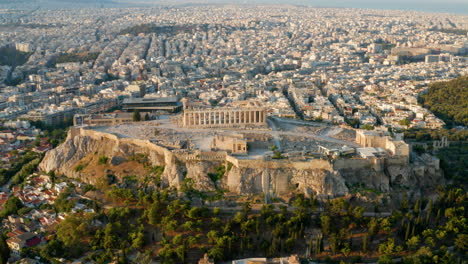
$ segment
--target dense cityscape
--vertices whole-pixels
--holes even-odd
[[[1,222],[0,263],[352,263],[467,263],[468,227],[466,222],[468,159],[468,15],[458,14],[343,8],[317,8],[297,5],[197,4],[139,7],[45,8],[41,7],[0,8],[0,211]]]

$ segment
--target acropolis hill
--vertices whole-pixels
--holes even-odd
[[[401,135],[391,135],[387,132],[358,130],[318,123],[276,118],[265,119],[261,111],[250,116],[241,112],[231,115],[217,112],[216,116],[230,118],[230,123],[252,117],[254,121],[267,122],[262,126],[237,126],[223,127],[204,122],[214,122],[213,115],[208,116],[195,111],[189,111],[198,114],[189,118],[185,115],[163,117],[156,121],[138,122],[107,126],[76,126],[70,130],[66,141],[54,150],[48,152],[40,165],[43,171],[53,171],[88,182],[95,183],[103,174],[101,165],[77,170],[78,165],[85,167],[101,156],[109,157],[109,164],[105,166],[105,173],[114,175],[118,178],[139,173],[132,170],[133,164],[121,169],[126,163],[134,162],[131,157],[138,154],[147,158],[149,163],[154,166],[164,166],[164,171],[161,176],[162,185],[180,188],[185,178],[193,179],[194,187],[201,190],[212,190],[222,188],[232,193],[244,195],[262,193],[274,196],[281,196],[294,190],[326,198],[346,195],[358,188],[368,188],[383,192],[401,188],[417,189],[431,187],[443,183],[443,176],[436,158],[428,157],[411,161],[409,146],[403,140]],[[226,172],[216,183],[207,175],[216,171],[220,166],[224,166]],[[198,127],[193,126],[193,119],[202,124]],[[198,121],[203,115],[208,119]]]

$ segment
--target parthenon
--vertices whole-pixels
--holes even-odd
[[[266,126],[266,109],[257,107],[253,108],[243,108],[245,109],[233,108],[224,108],[202,109],[187,109],[183,112],[181,126],[188,128],[205,128],[228,127]]]

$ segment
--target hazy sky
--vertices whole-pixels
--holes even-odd
[[[392,9],[415,10],[437,12],[451,12],[468,14],[468,0],[114,0],[117,1],[140,2],[149,2],[156,3],[161,2],[170,3],[193,2],[205,2],[228,3],[283,3],[300,4],[325,7],[342,7],[361,8],[384,9]]]
[[[134,4],[139,3],[156,4],[160,3],[169,4],[180,4],[189,2],[194,3],[228,3],[249,4],[253,4],[257,3],[262,4],[267,3],[298,4],[315,6],[320,7],[340,7],[359,8],[382,9],[389,9],[412,10],[434,12],[448,12],[453,13],[468,14],[468,0],[0,0],[0,4],[15,4],[27,2],[34,2],[39,5],[52,2],[61,3],[67,6],[65,3],[84,4],[86,5],[93,4],[97,5],[101,2],[118,2],[120,3],[125,2]]]

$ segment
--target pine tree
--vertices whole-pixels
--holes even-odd
[[[316,253],[317,255],[321,253],[323,250],[323,237],[322,235],[318,235],[316,239]]]
[[[411,227],[411,223],[410,220],[407,224],[406,228],[405,237],[405,241],[407,241],[409,237]]]
[[[401,201],[400,210],[403,212],[407,212],[409,206],[408,205],[407,195],[405,192],[403,195],[403,200]]]
[[[332,252],[333,255],[336,255],[338,250],[339,244],[339,239],[337,235],[338,234],[331,234],[331,236],[329,238],[330,248]]]
[[[441,213],[441,209],[438,209],[435,221],[435,225],[437,225],[440,219]]]
[[[315,250],[314,241],[315,240],[311,237],[309,240],[308,246],[307,255],[306,257],[310,257],[311,253],[312,255],[313,250]]]
[[[2,264],[6,263],[10,256],[10,250],[6,242],[4,236],[0,237],[0,263]]]
[[[426,224],[429,224],[429,221],[432,213],[433,205],[433,201],[434,200],[430,199],[427,212],[426,219]]]
[[[256,233],[258,237],[260,234],[260,222],[259,218],[256,218],[255,225]]]
[[[363,236],[362,247],[362,252],[366,253],[368,248],[368,234],[366,234]]]
[[[404,233],[404,230],[406,226],[406,218],[403,218],[398,229],[397,230],[399,236],[402,237],[403,237]]]
[[[135,109],[133,113],[133,120],[134,122],[138,122],[141,121],[141,115],[139,110],[137,109]]]
[[[315,253],[316,255],[320,254],[320,240],[319,236],[316,237],[315,248]]]
[[[323,252],[324,248],[324,239],[322,235],[320,235],[320,240],[319,238],[320,245],[319,243],[320,252]]]
[[[414,208],[413,210],[415,214],[416,212],[416,214],[420,212],[420,199],[417,199],[415,205],[414,204]]]
[[[417,225],[421,225],[422,223],[422,217],[420,213],[417,218]]]

